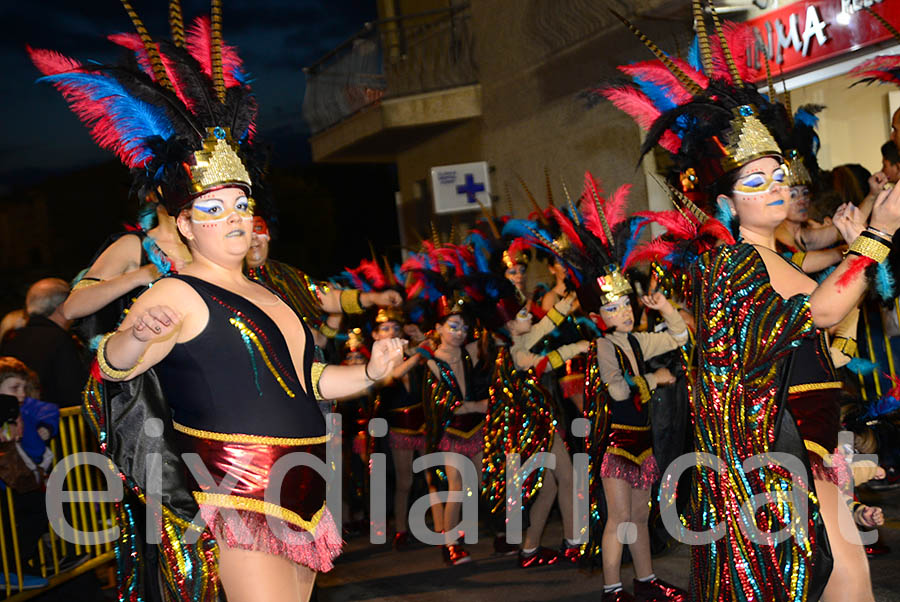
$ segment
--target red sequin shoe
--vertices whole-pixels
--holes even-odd
[[[631,594],[623,589],[617,591],[612,593],[602,592],[601,602],[635,602],[636,598]]]
[[[396,532],[393,539],[393,548],[398,551],[400,551],[408,549],[410,545],[409,536],[409,531],[402,531],[400,532]]]
[[[518,557],[519,566],[522,568],[530,568],[538,566],[549,566],[557,563],[560,558],[557,552],[547,548],[540,547],[530,554],[519,552]]]
[[[507,556],[513,555],[518,553],[519,549],[517,545],[511,544],[506,541],[505,535],[498,535],[494,537],[493,546],[495,554]]]
[[[451,544],[442,546],[442,550],[445,563],[449,565],[457,565],[470,562],[472,559],[468,551],[463,548],[461,544]]]
[[[681,589],[658,578],[648,581],[638,581],[636,578],[633,582],[635,599],[639,602],[662,602],[666,601],[685,602],[689,599],[686,591]]]
[[[561,562],[568,562],[576,565],[581,557],[581,545],[571,545],[564,539],[560,547],[559,554]]]

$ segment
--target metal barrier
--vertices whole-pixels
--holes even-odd
[[[5,486],[5,499],[0,501],[0,566],[2,570],[3,584],[0,589],[8,600],[24,600],[40,594],[74,577],[114,560],[115,554],[112,542],[101,543],[97,534],[115,523],[112,503],[97,501],[95,492],[106,489],[105,479],[99,469],[88,465],[74,465],[65,476],[64,490],[70,493],[76,501],[63,504],[69,522],[76,530],[88,533],[72,542],[67,542],[57,535],[62,529],[48,519],[46,532],[41,536],[37,546],[37,557],[29,571],[26,563],[29,559],[21,557],[20,540],[21,525],[16,522],[16,493]],[[53,459],[51,470],[63,458],[76,452],[99,452],[95,438],[86,426],[79,406],[61,409],[59,435],[50,442]],[[18,584],[23,584],[25,574],[38,575],[49,581],[48,585],[37,589],[21,590]],[[69,570],[60,570],[60,561],[67,556],[77,556],[88,554],[88,560]]]
[[[382,99],[432,91],[477,83],[478,76],[469,4],[461,4],[450,7],[369,22],[357,33],[310,66],[305,68],[306,84],[303,106],[303,116],[313,133],[322,131]]]

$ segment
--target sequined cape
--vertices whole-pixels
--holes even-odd
[[[790,415],[779,406],[780,367],[803,338],[815,335],[808,296],[781,297],[771,286],[764,262],[753,245],[741,244],[719,247],[703,254],[692,268],[693,306],[696,323],[697,379],[691,402],[695,449],[720,459],[719,473],[702,467],[695,474],[692,490],[690,529],[705,532],[718,524],[724,535],[711,544],[692,546],[692,599],[754,601],[814,599],[814,561],[828,540],[814,525],[821,524],[815,493],[809,490],[808,465],[793,490],[800,500],[796,507],[788,502],[775,500],[775,493],[792,490],[791,474],[784,466],[769,464],[763,469],[745,470],[742,463],[752,456],[779,450],[785,429],[793,425]],[[787,524],[791,537],[776,546],[752,541],[745,523],[753,517],[741,511],[754,495],[760,496],[755,505],[757,523],[762,531],[778,532]],[[805,451],[800,447],[797,457],[805,462]],[[808,512],[806,521],[801,520],[803,510]]]
[[[269,259],[259,267],[247,269],[247,275],[251,278],[280,293],[282,297],[303,319],[311,329],[319,329],[324,325],[325,313],[317,296],[317,291],[327,292],[329,288],[327,284],[312,279],[302,271],[288,264]]]
[[[520,466],[536,453],[550,451],[557,426],[559,413],[549,392],[540,385],[537,377],[532,370],[517,370],[507,347],[503,346],[498,349],[493,378],[490,388],[486,424],[482,474],[483,492],[487,497],[492,512],[504,512],[508,496],[506,490],[507,454],[520,454]],[[541,464],[524,479],[518,479],[522,494],[521,499],[509,499],[509,503],[526,505],[539,492],[545,467]]]
[[[435,452],[445,430],[452,420],[454,411],[462,405],[465,400],[456,377],[446,362],[433,358],[440,374],[437,378],[430,369],[425,369],[425,381],[423,389],[424,405],[426,421],[426,453]],[[470,362],[464,349],[465,362]]]
[[[589,498],[588,537],[581,547],[582,558],[585,563],[592,564],[601,558],[601,540],[605,517],[605,497],[603,493],[600,471],[603,457],[606,449],[610,422],[610,399],[600,373],[597,357],[597,340],[592,338],[586,359],[584,394],[584,416],[589,422],[588,436],[585,440],[585,450],[589,457],[588,490]]]

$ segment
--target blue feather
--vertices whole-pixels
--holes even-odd
[[[893,299],[895,295],[895,280],[890,268],[886,262],[878,263],[876,270],[875,285],[876,291],[881,298],[886,301]]]
[[[879,365],[867,359],[857,357],[852,359],[845,367],[852,372],[856,374],[868,374],[879,370]]]
[[[640,232],[645,224],[649,223],[649,218],[632,217],[629,221],[630,233],[622,258],[622,263],[625,264],[635,249],[640,238]]]
[[[161,277],[167,276],[171,271],[171,263],[169,259],[151,236],[145,236],[142,242],[142,246],[152,264],[157,268],[160,273]]]
[[[885,395],[869,405],[862,417],[863,420],[870,420],[890,414],[900,409],[900,400],[890,395]]]
[[[817,127],[819,120],[818,116],[800,107],[794,114],[794,120],[795,124],[801,124],[811,128]]]
[[[596,324],[588,318],[583,316],[578,317],[574,318],[576,324],[586,327],[598,337],[602,334]]]
[[[703,72],[702,63],[700,54],[699,37],[695,36],[688,51],[688,62],[693,69],[697,71]]]
[[[134,97],[115,79],[104,74],[67,72],[38,78],[38,82],[47,82],[65,87],[66,95],[82,96],[91,101],[103,104],[105,113],[111,118],[114,126],[112,132],[106,131],[99,134],[105,138],[110,135],[114,135],[114,140],[104,139],[103,146],[128,156],[133,164],[139,164],[151,158],[152,154],[145,144],[147,138],[158,136],[165,140],[175,135],[175,129],[162,108],[151,105]],[[81,98],[72,102],[76,114],[82,115],[87,107]]]
[[[666,86],[662,86],[648,81],[641,78],[636,77],[632,79],[657,108],[662,112],[675,108],[677,106],[671,97],[671,92]]]

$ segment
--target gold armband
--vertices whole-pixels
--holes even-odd
[[[340,303],[342,310],[345,314],[360,314],[364,312],[360,302],[360,298],[361,294],[359,290],[345,289],[340,292]]]
[[[849,357],[856,357],[858,348],[856,340],[852,338],[841,336],[836,336],[832,341],[831,347]]]
[[[327,324],[323,322],[318,329],[322,335],[323,335],[327,338],[332,339],[338,334],[338,331]]]
[[[113,331],[103,336],[100,341],[98,346],[96,355],[99,366],[102,373],[112,379],[119,380],[123,380],[133,373],[139,363],[141,363],[141,359],[131,368],[123,370],[117,369],[111,366],[107,361],[105,351],[108,341],[117,331]]]
[[[848,250],[848,253],[854,253],[871,259],[878,263],[884,261],[889,255],[891,248],[870,234],[868,237],[866,232],[862,232],[854,241]]]
[[[550,364],[554,370],[559,368],[565,364],[559,352],[554,350],[547,354],[547,358]]]
[[[558,326],[564,321],[566,316],[562,314],[554,307],[549,310],[546,315],[554,324]]]
[[[634,381],[640,395],[641,401],[643,403],[647,403],[651,398],[651,393],[648,384],[646,380],[643,376],[634,376]]]
[[[86,277],[81,279],[72,287],[72,291],[83,289],[100,283],[102,281],[99,279]]]
[[[802,251],[798,251],[791,256],[791,262],[799,268],[801,268],[804,260],[808,252]]]
[[[327,364],[320,362],[313,362],[311,369],[311,383],[314,396],[316,400],[325,400],[320,391],[319,387],[319,383],[324,370],[327,366]]]

